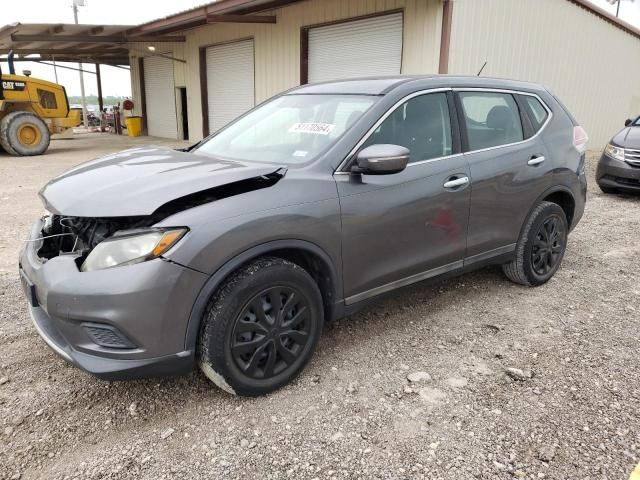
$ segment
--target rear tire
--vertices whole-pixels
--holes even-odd
[[[568,224],[565,213],[561,207],[555,203],[543,201],[532,212],[526,222],[516,246],[516,252],[514,260],[502,266],[504,274],[512,281],[519,284],[529,286],[536,286],[546,283],[557,271],[562,261],[566,249],[568,230]]]
[[[50,143],[50,134],[46,123],[36,115],[30,112],[24,111],[8,113],[0,122],[0,144],[4,149],[8,153],[15,156],[33,156],[43,154],[47,149]]]
[[[259,396],[275,390],[292,381],[308,363],[315,349],[321,333],[324,318],[322,298],[317,285],[311,276],[301,267],[289,261],[274,257],[265,257],[256,260],[238,270],[213,294],[205,313],[198,343],[198,362],[204,374],[218,386],[229,393],[247,396]]]

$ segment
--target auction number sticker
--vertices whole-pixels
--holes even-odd
[[[305,123],[296,123],[289,128],[288,133],[304,133],[322,135],[329,135],[334,128],[336,128],[334,124],[321,123],[315,122],[309,122]]]

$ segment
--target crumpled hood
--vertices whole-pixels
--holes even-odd
[[[48,211],[68,216],[95,217],[141,216],[151,214],[161,206],[170,201],[190,194],[239,181],[270,174],[283,167],[275,165],[223,160],[195,153],[187,153],[161,147],[130,148],[80,165],[51,180],[39,193]]]
[[[632,127],[627,127],[614,136],[612,142],[624,148],[640,149],[640,127],[636,126]]]

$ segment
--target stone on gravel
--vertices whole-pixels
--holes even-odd
[[[445,380],[445,381],[450,387],[455,388],[462,388],[468,385],[468,381],[466,378],[462,377],[451,377]]]
[[[510,367],[505,368],[505,373],[511,378],[517,381],[524,381],[532,378],[532,372],[529,370],[523,370],[518,368]]]
[[[160,437],[163,439],[165,439],[172,435],[175,431],[175,429],[171,428],[167,428],[161,433]]]
[[[129,405],[128,410],[129,414],[134,417],[138,415],[137,410],[137,404],[138,403],[134,402]]]
[[[556,450],[554,446],[547,445],[540,448],[537,455],[540,460],[544,462],[548,463],[554,459],[556,452]]]
[[[427,382],[431,380],[431,376],[429,373],[422,371],[416,371],[418,372],[413,372],[407,375],[407,378],[409,382],[416,383],[423,382]]]
[[[8,377],[4,376],[2,377],[0,377],[0,385],[6,384],[9,380]]]
[[[250,443],[249,442],[246,438],[244,438],[240,441],[240,445],[242,448],[246,448],[248,447]]]
[[[419,390],[418,393],[421,399],[427,403],[432,405],[436,405],[442,402],[446,398],[446,394],[443,391],[436,388],[424,387]]]

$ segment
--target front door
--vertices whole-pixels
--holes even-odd
[[[401,104],[386,117],[365,141],[360,149],[375,144],[394,144],[407,147],[411,153],[410,163],[404,171],[389,175],[356,175],[343,173],[335,175],[341,203],[344,283],[346,303],[350,304],[413,282],[461,268],[465,252],[470,195],[469,170],[464,156],[459,153],[459,140],[452,134],[450,109],[451,92],[439,92],[418,95]]]

